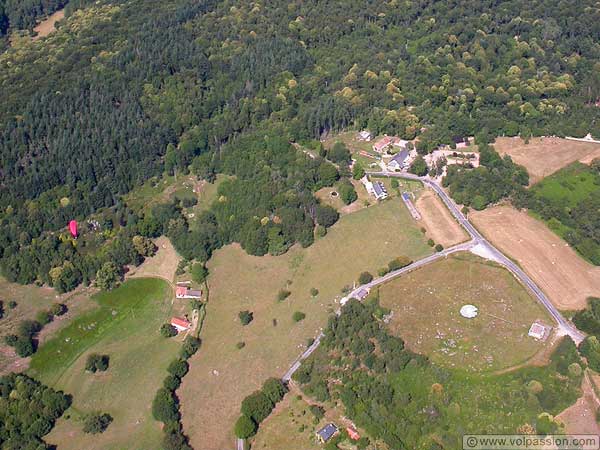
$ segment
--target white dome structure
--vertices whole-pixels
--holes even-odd
[[[478,314],[478,308],[473,305],[468,304],[461,307],[460,312],[461,316],[462,316],[469,319],[475,318]]]

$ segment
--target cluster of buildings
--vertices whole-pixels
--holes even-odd
[[[340,432],[338,428],[334,423],[329,423],[319,430],[316,433],[317,440],[321,443],[325,444]],[[346,430],[350,439],[356,441],[360,439],[360,435],[354,426],[347,426]]]
[[[187,286],[177,285],[175,294],[177,299],[200,299],[202,295],[202,290],[197,290],[191,289]],[[173,316],[171,319],[170,324],[176,329],[178,333],[187,331],[191,328],[192,324],[187,318]]]

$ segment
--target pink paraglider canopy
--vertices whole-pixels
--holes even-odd
[[[75,238],[78,236],[77,225],[78,227],[77,221],[73,220],[72,219],[69,223],[69,230],[72,236]]]

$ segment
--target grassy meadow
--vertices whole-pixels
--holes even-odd
[[[222,449],[233,444],[232,427],[239,411],[241,400],[270,376],[282,376],[292,362],[306,347],[308,339],[314,337],[325,324],[330,313],[337,309],[343,286],[351,286],[363,270],[374,272],[397,256],[406,255],[414,259],[430,254],[431,250],[400,199],[396,198],[342,217],[324,236],[307,249],[293,247],[286,255],[257,257],[248,255],[236,244],[216,251],[208,265],[210,273],[208,280],[210,291],[207,313],[201,335],[203,347],[190,361],[191,369],[178,393],[181,400],[184,429],[195,449]],[[254,319],[247,327],[240,324],[238,313],[243,310],[253,311]],[[294,311],[303,311],[307,316],[297,324],[291,319]],[[278,292],[283,289],[290,291],[289,298],[277,301]],[[312,287],[320,292],[313,298],[310,293]],[[246,345],[241,350],[235,345],[242,342]]]
[[[381,305],[392,310],[393,314],[388,325],[390,332],[403,338],[412,350],[426,355],[439,365],[471,371],[494,371],[517,365],[527,360],[543,348],[545,344],[535,340],[527,335],[530,326],[536,319],[553,326],[553,323],[545,311],[508,271],[476,256],[466,253],[452,256],[384,284],[379,291]],[[458,312],[464,304],[474,304],[478,309],[478,316],[473,319],[464,319]]]
[[[566,207],[572,208],[578,205],[580,202],[593,195],[600,195],[600,186],[598,183],[598,175],[593,172],[588,165],[580,163],[574,163],[546,178],[535,185],[532,189],[535,194],[548,200],[552,203]]]
[[[113,291],[94,295],[91,300],[98,304],[95,309],[76,318],[41,347],[31,360],[29,374],[50,386],[73,395],[73,405],[59,421],[46,440],[62,449],[159,449],[161,437],[160,425],[151,418],[150,406],[155,392],[161,384],[166,372],[166,368],[176,353],[179,346],[177,341],[164,339],[159,332],[160,325],[170,317],[172,306],[172,290],[168,283],[160,279],[145,278],[129,280]],[[82,432],[81,417],[93,411],[108,412],[115,420],[102,435],[87,435]],[[94,374],[86,372],[84,368],[86,358],[91,352],[110,355],[110,365],[107,371]]]

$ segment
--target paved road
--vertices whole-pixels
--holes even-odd
[[[366,288],[370,289],[385,282],[440,259],[457,252],[469,250],[476,246],[482,246],[488,254],[492,255],[496,261],[507,269],[524,285],[533,293],[536,298],[547,310],[557,323],[561,332],[569,335],[577,344],[584,339],[585,335],[564,318],[534,281],[518,266],[484,238],[481,234],[470,222],[439,184],[426,177],[420,177],[409,173],[387,172],[368,172],[369,175],[401,178],[419,181],[433,189],[443,201],[455,218],[468,233],[472,239],[468,242],[454,246],[414,262],[408,266],[389,273],[357,288],[348,294],[346,298],[352,298],[362,289]],[[300,366],[303,360],[309,357],[319,346],[324,335],[322,331],[310,347],[305,350],[294,362],[282,377],[282,381],[286,383],[290,381],[292,376]],[[244,440],[237,439],[237,450],[244,450]],[[335,313],[340,315],[340,309]]]
[[[532,292],[538,301],[542,304],[557,323],[561,332],[568,335],[577,343],[581,342],[584,338],[585,334],[581,332],[561,315],[545,294],[536,284],[521,268],[484,238],[478,230],[474,227],[440,185],[426,177],[419,177],[413,174],[392,172],[370,172],[370,175],[379,176],[396,177],[420,181],[434,190],[446,205],[455,218],[465,229],[476,243],[484,247],[487,252],[493,255],[496,261],[506,268],[524,285]]]

